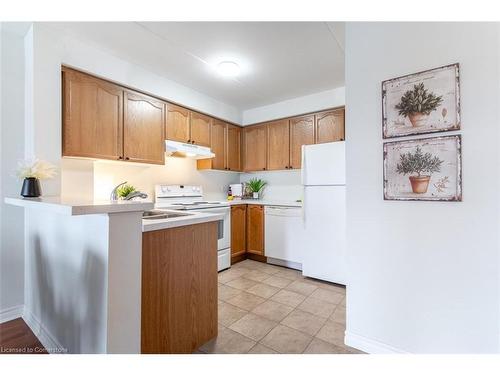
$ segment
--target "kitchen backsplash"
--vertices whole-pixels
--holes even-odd
[[[301,174],[300,170],[293,170],[291,171],[269,171],[253,173],[246,173],[240,174],[240,182],[246,182],[253,178],[259,178],[265,180],[268,184],[264,190],[263,198],[271,200],[279,200],[294,201],[302,198],[303,189],[301,183]]]
[[[161,166],[111,161],[98,161],[64,158],[61,166],[62,184],[62,195],[66,197],[102,200],[109,199],[110,193],[114,186],[125,181],[154,198],[154,185],[159,184],[186,184],[203,186],[205,197],[210,200],[226,200],[228,184],[245,182],[253,178],[261,178],[268,182],[262,198],[274,200],[294,200],[302,198],[302,188],[300,178],[300,171],[272,171],[240,174],[217,171],[197,171],[195,159],[177,158],[167,158],[165,166]]]

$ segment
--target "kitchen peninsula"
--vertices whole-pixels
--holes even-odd
[[[191,345],[200,345],[217,335],[217,292],[216,251],[220,214],[195,214],[163,220],[142,220],[143,212],[153,209],[153,203],[140,201],[97,202],[68,200],[57,197],[38,198],[6,198],[5,203],[24,207],[30,251],[25,255],[25,304],[23,317],[48,351],[75,353],[165,353],[193,352]],[[184,331],[183,340],[177,342],[175,336],[161,342],[157,335],[165,334],[158,326],[174,334],[169,324],[174,324]],[[196,314],[186,314],[191,298],[197,298]],[[154,318],[155,330],[147,328]],[[196,277],[190,277],[189,272],[196,272]]]

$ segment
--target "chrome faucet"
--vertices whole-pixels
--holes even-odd
[[[129,194],[125,197],[122,199],[126,200],[130,200],[136,197],[139,197],[143,199],[147,198],[148,196],[147,194],[139,191],[134,191]],[[118,201],[118,188],[127,183],[127,181],[125,181],[116,186],[112,191],[110,196],[110,200],[113,201]]]
[[[149,196],[147,194],[139,191],[134,191],[122,199],[126,200],[130,200],[136,197],[139,197],[143,199],[145,199]]]
[[[118,195],[117,191],[119,187],[127,183],[127,181],[125,181],[116,186],[112,191],[110,196],[110,200],[113,201],[117,201],[118,199]]]

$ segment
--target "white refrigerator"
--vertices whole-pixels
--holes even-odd
[[[345,141],[320,144],[303,146],[302,151],[302,182],[304,190],[303,202],[304,240],[305,246],[302,265],[303,275],[310,277],[346,285],[345,259],[346,237],[346,215],[345,156]]]

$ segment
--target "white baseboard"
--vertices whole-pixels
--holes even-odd
[[[283,260],[269,257],[267,257],[267,263],[270,264],[281,266],[294,269],[301,271],[302,269],[302,264],[300,263]]]
[[[9,308],[0,311],[0,323],[2,323],[22,317],[24,307],[23,305],[20,305]]]
[[[24,320],[29,327],[41,343],[49,353],[53,353],[62,354],[67,353],[67,349],[62,346],[54,337],[32,313],[25,308],[22,316]]]
[[[400,349],[391,346],[381,342],[353,333],[346,331],[345,334],[345,343],[346,345],[357,349],[370,354],[409,354],[409,353]]]

